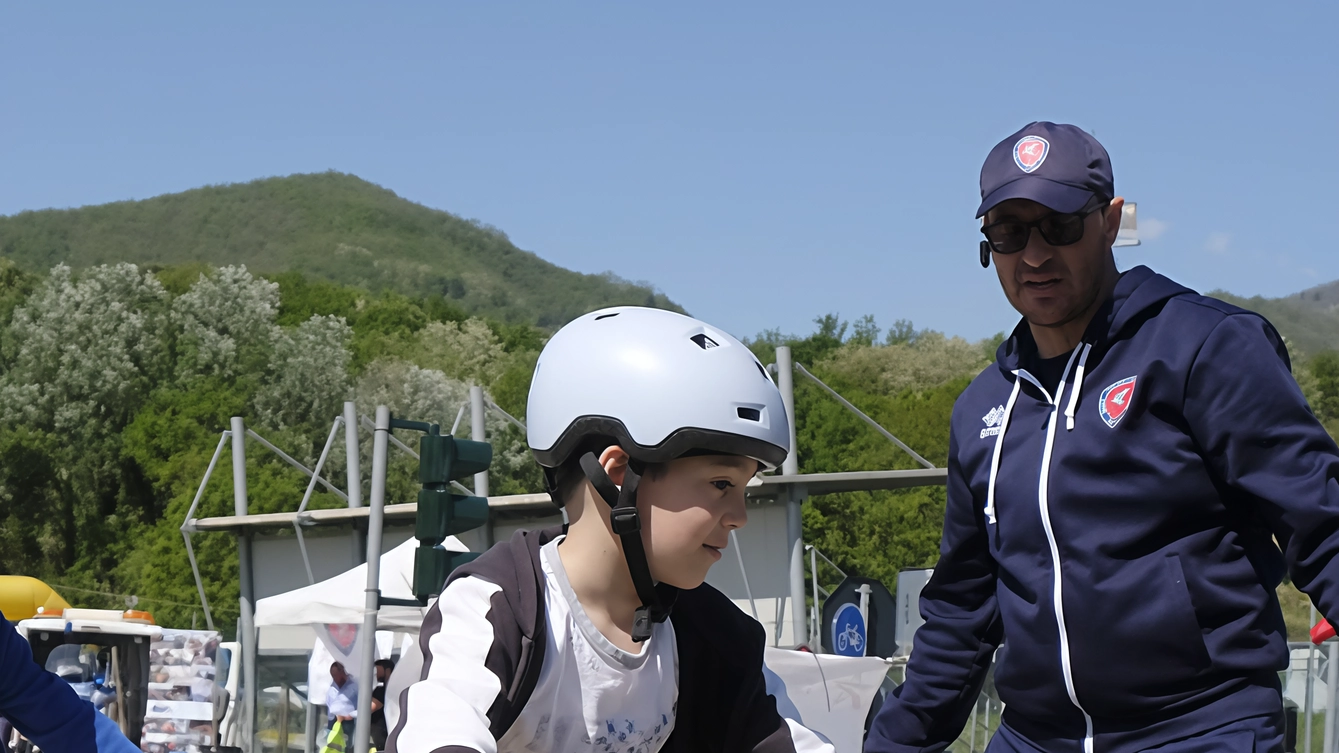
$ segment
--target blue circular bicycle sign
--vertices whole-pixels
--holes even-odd
[[[837,655],[856,657],[864,657],[866,648],[866,625],[858,606],[853,603],[848,603],[839,608],[833,620],[831,642],[830,647]]]

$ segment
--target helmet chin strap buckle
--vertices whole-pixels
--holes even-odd
[[[634,507],[616,507],[611,510],[610,517],[612,532],[620,537],[639,533],[641,528],[638,510]]]
[[[637,609],[634,616],[633,629],[631,635],[632,640],[639,643],[647,640],[651,637],[654,620],[651,615],[651,609],[645,605]]]

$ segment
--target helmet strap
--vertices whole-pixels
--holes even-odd
[[[631,638],[639,643],[650,638],[653,624],[661,622],[668,618],[670,609],[662,601],[650,572],[641,531],[641,525],[636,503],[636,495],[641,476],[633,467],[631,461],[626,471],[622,488],[614,484],[593,453],[588,452],[581,457],[580,464],[585,475],[600,496],[610,506],[610,521],[613,532],[620,537],[625,559],[637,594],[643,605],[636,610]]]

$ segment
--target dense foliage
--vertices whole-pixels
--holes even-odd
[[[251,183],[208,187],[142,200],[63,210],[25,212],[0,219],[0,256],[11,258],[28,272],[41,273],[60,263],[78,269],[101,264],[180,265],[188,264],[245,265],[256,274],[298,270],[312,278],[419,297],[446,298],[469,312],[503,321],[554,327],[599,306],[616,304],[647,305],[678,310],[674,304],[647,284],[626,282],[611,274],[586,275],[564,269],[516,247],[498,228],[419,205],[351,175],[331,172],[260,180]]]
[[[198,602],[179,529],[228,419],[235,414],[297,459],[312,465],[344,400],[353,398],[363,407],[386,403],[398,414],[451,424],[474,383],[507,411],[523,417],[530,375],[548,330],[473,316],[444,296],[417,297],[356,287],[288,272],[259,277],[243,266],[186,265],[143,268],[123,263],[76,271],[60,264],[40,277],[0,258],[0,572],[35,575],[55,584],[72,602],[92,606],[122,606],[122,595],[134,594],[166,624],[189,625]],[[765,363],[773,362],[776,345],[789,344],[796,360],[936,465],[945,464],[952,404],[974,375],[991,362],[999,336],[975,344],[898,322],[885,334],[869,316],[850,324],[828,315],[805,337],[766,332],[748,343]],[[811,498],[804,507],[805,537],[846,571],[894,582],[898,570],[935,563],[945,498],[941,487],[839,494]],[[917,467],[915,461],[807,380],[796,376],[800,471],[819,472]],[[305,477],[266,452],[248,454],[249,496],[253,513],[294,510],[306,487]],[[487,427],[497,450],[491,482],[495,495],[539,491],[542,482],[517,429],[490,414]],[[236,616],[236,551],[232,536],[204,535],[193,538],[212,605],[223,625]],[[1298,382],[1331,432],[1339,428],[1339,353],[1297,357]],[[231,474],[216,473],[196,515],[232,513]],[[390,501],[409,501],[415,489],[414,467],[404,456],[393,456],[388,485]],[[343,443],[336,443],[325,472],[341,480],[345,464]],[[343,504],[318,486],[313,508]],[[836,572],[820,572],[833,586]]]
[[[119,607],[118,594],[135,594],[167,624],[189,624],[197,599],[179,531],[202,476],[230,416],[241,415],[260,433],[306,465],[314,465],[342,402],[353,397],[363,406],[387,403],[395,413],[451,425],[472,384],[480,384],[506,410],[522,414],[531,369],[545,333],[526,325],[471,318],[439,296],[429,299],[368,291],[288,273],[264,280],[241,266],[142,269],[124,262],[75,272],[61,264],[41,279],[0,260],[0,526],[0,572],[30,574],[57,584],[78,603]],[[248,454],[249,495],[253,512],[293,511],[305,488],[305,477],[266,452]],[[500,494],[537,490],[540,483],[517,430],[491,414],[487,426],[497,448],[492,488]],[[228,536],[199,536],[194,539],[209,594],[224,622],[236,609],[236,546]],[[232,513],[230,474],[218,473],[201,501],[200,517]],[[388,490],[392,501],[409,501],[416,487],[412,460],[395,457]],[[326,465],[328,475],[341,478],[346,458],[340,442]],[[335,496],[319,491],[311,503],[317,508],[342,504]]]

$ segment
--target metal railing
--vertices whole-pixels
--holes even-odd
[[[808,554],[807,569],[807,584],[810,589],[808,595],[808,613],[810,648],[816,652],[822,652],[822,605],[831,594],[829,590],[821,585],[821,582],[834,582],[820,576],[820,564],[824,564],[838,575],[835,582],[839,583],[846,577],[846,573],[813,545],[807,543],[804,548]]]

